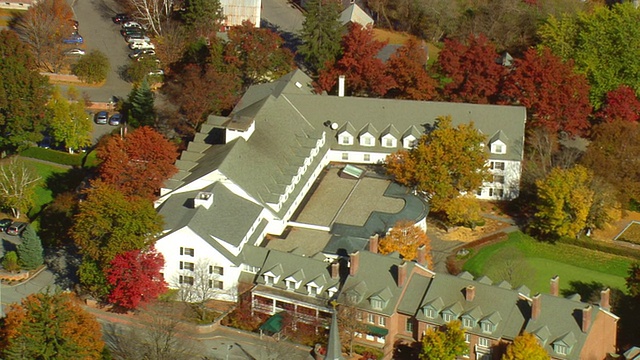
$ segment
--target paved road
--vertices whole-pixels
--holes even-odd
[[[288,2],[285,0],[262,0],[262,8],[261,19],[263,23],[266,22],[276,26],[281,31],[297,34],[302,28],[304,17],[300,11]]]
[[[1,314],[4,314],[7,305],[13,303],[19,303],[24,298],[31,294],[42,292],[47,290],[51,291],[55,291],[55,276],[50,270],[44,270],[35,277],[31,279],[27,282],[16,286],[11,286],[0,284],[0,295],[1,299],[0,304],[0,308],[2,308]]]

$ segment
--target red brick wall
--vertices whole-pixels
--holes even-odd
[[[616,351],[616,341],[617,321],[611,316],[602,311],[599,311],[592,325],[580,355],[580,360],[601,360],[605,359],[608,353],[612,353]]]

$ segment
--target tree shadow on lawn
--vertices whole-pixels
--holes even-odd
[[[65,172],[53,173],[46,179],[46,187],[51,191],[54,198],[60,194],[66,192],[73,192],[81,185],[87,174],[87,170],[78,167],[74,167]]]
[[[611,288],[610,302],[611,308],[611,312],[620,317],[618,324],[618,332],[617,336],[618,342],[618,348],[623,351],[630,347],[640,343],[640,302],[617,288]],[[569,281],[570,288],[560,292],[565,297],[576,293],[581,296],[582,301],[599,304],[600,298],[600,292],[608,287],[600,282],[595,282]]]

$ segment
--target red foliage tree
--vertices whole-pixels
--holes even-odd
[[[633,89],[626,85],[621,85],[616,89],[607,93],[605,104],[596,115],[599,120],[606,122],[611,122],[617,120],[635,122],[640,119],[640,101],[637,97]]]
[[[387,74],[393,78],[395,83],[392,89],[387,94],[388,97],[399,99],[420,100],[432,100],[436,95],[436,81],[426,72],[427,53],[419,41],[412,37],[391,56],[387,63]]]
[[[345,90],[348,94],[359,96],[367,95],[384,96],[394,84],[393,78],[386,73],[384,63],[376,57],[379,52],[388,43],[375,40],[371,26],[364,28],[360,24],[352,23],[349,28],[349,32],[342,39],[343,54],[335,63],[325,66],[324,70],[320,72],[317,84],[318,89],[329,92],[334,89],[340,75],[345,75],[346,79]]]
[[[514,68],[506,78],[502,93],[510,102],[527,107],[528,116],[527,125],[535,128],[539,127],[544,128],[552,132],[564,131],[571,135],[581,134],[589,128],[588,117],[592,111],[589,99],[589,86],[584,75],[575,73],[572,61],[564,62],[558,57],[552,54],[548,47],[539,52],[534,49],[529,49],[522,59],[515,59]]]
[[[111,261],[110,266],[106,272],[106,279],[112,287],[112,289],[108,297],[109,302],[113,303],[128,309],[136,309],[140,304],[149,302],[155,299],[167,290],[167,283],[164,281],[160,272],[164,265],[164,257],[152,247],[148,250],[135,250],[126,252],[118,255]]]
[[[470,35],[466,45],[456,40],[445,40],[444,49],[438,54],[437,66],[439,73],[444,79],[443,96],[450,101],[485,104],[495,102],[507,69],[495,61],[498,56],[495,45],[488,40],[483,34],[478,36]]]
[[[98,171],[100,179],[109,184],[113,185],[124,194],[128,196],[135,195],[153,199],[164,181],[178,171],[174,164],[178,156],[177,147],[163,136],[149,127],[140,127],[127,135],[124,139],[119,136],[112,136],[98,146],[97,155],[101,162]]]

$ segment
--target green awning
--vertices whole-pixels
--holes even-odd
[[[281,331],[283,324],[282,325],[283,319],[282,313],[278,313],[273,315],[262,324],[259,329],[262,331],[267,332],[273,334],[275,334]]]
[[[388,329],[375,326],[371,325],[367,325],[367,330],[368,334],[381,337],[386,336],[388,333]]]

